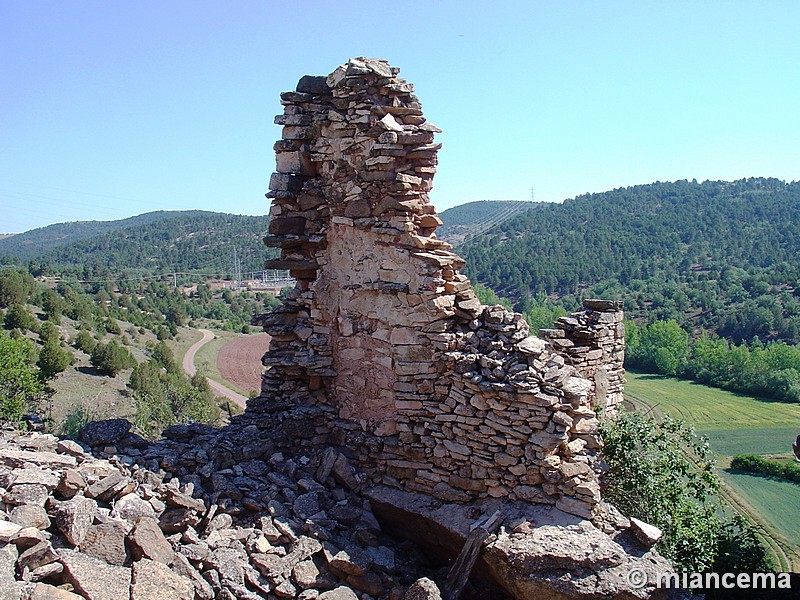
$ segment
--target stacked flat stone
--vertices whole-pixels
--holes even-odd
[[[373,598],[401,600],[420,571],[427,573],[406,545],[384,536],[367,503],[344,486],[335,484],[333,476],[355,481],[338,455],[327,452],[332,464],[322,465],[321,457],[301,464],[273,450],[271,441],[252,431],[216,430],[206,426],[176,426],[167,431],[168,438],[152,444],[129,432],[130,424],[117,420],[89,424],[90,434],[80,436],[94,447],[46,434],[18,432],[0,427],[0,598],[100,600],[123,598],[134,600],[246,600],[292,598],[303,600],[355,600]],[[253,458],[242,438],[260,442],[263,460]],[[235,454],[226,450],[238,441]]]
[[[357,58],[339,67],[328,77],[303,77],[295,91],[282,94],[284,113],[275,120],[284,126],[282,139],[276,143],[277,171],[270,180],[271,216],[269,246],[281,248],[281,259],[267,262],[267,268],[289,269],[298,284],[280,309],[257,320],[272,337],[260,397],[250,401],[246,414],[256,422],[270,413],[292,426],[298,446],[337,444],[374,483],[430,494],[447,501],[464,502],[490,497],[554,505],[573,514],[590,517],[601,497],[592,461],[599,444],[592,394],[593,385],[550,344],[530,334],[521,315],[479,303],[468,279],[458,271],[465,262],[434,234],[441,222],[428,198],[437,161],[434,134],[440,130],[426,121],[411,85],[397,76],[399,71],[382,60]]]
[[[552,346],[591,383],[590,394],[594,406],[607,416],[615,415],[623,401],[624,379],[625,330],[623,322],[622,301],[587,299],[583,301],[584,309],[569,316],[559,318],[553,329],[540,330],[540,336],[550,341]]]

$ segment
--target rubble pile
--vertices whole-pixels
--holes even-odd
[[[6,428],[0,434],[0,599],[72,598],[146,600],[168,598],[191,600],[281,598],[333,600],[401,599],[423,570],[413,544],[399,544],[383,535],[367,503],[343,485],[334,484],[335,468],[349,479],[355,475],[338,467],[326,467],[316,463],[278,454],[220,465],[225,449],[217,455],[215,445],[230,432],[203,427],[177,427],[167,432],[173,439],[151,444],[128,432],[131,424],[118,420],[89,424],[81,437],[94,443],[96,458],[88,445],[46,434],[22,434]],[[318,472],[327,486],[314,479]]]

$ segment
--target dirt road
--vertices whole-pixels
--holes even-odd
[[[183,360],[183,369],[191,378],[197,371],[194,364],[195,355],[200,348],[214,338],[214,334],[210,330],[198,329],[203,335],[202,339],[197,342],[188,349]],[[244,409],[246,405],[247,398],[212,380],[208,379],[209,384],[215,393],[231,400]]]

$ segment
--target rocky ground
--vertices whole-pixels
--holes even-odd
[[[240,452],[230,452],[230,461],[220,460],[227,450],[213,429],[203,426],[179,426],[166,431],[167,439],[151,444],[130,433],[128,422],[117,420],[91,424],[81,432],[81,443],[44,434],[0,430],[0,599],[86,598],[90,600],[213,599],[299,598],[304,600],[409,599],[440,598],[436,585],[429,579],[416,580],[426,572],[425,559],[410,542],[401,543],[383,534],[366,501],[352,491],[360,482],[342,455],[332,450],[313,460],[308,457],[290,458],[277,451],[260,458],[232,461],[247,445],[231,442]]]

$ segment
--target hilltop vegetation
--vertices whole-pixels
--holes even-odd
[[[193,273],[217,276],[232,273],[234,248],[243,273],[262,271],[264,260],[275,256],[275,250],[263,247],[261,239],[268,229],[269,218],[199,211],[169,212],[161,211],[119,221],[58,224],[0,240],[0,262],[21,264],[26,261],[32,275],[70,275],[83,280],[152,274]]]
[[[521,213],[541,205],[533,202],[513,201],[496,201],[485,200],[467,203],[445,210],[439,215],[443,223],[436,232],[437,237],[453,244],[459,244]]]
[[[577,307],[581,296],[592,295],[624,298],[627,315],[643,322],[673,319],[688,331],[703,328],[735,341],[780,339],[792,342],[800,340],[800,309],[796,291],[800,270],[800,182],[787,183],[774,179],[755,178],[731,182],[693,182],[655,183],[576,197],[561,204],[545,204],[507,221],[458,248],[467,261],[468,275],[512,300],[517,309],[525,310],[530,303],[556,302],[569,309]]]
[[[141,226],[182,216],[201,216],[204,211],[155,211],[119,220],[109,221],[78,221],[54,224],[21,233],[16,235],[0,236],[0,255],[11,256],[26,260],[43,254],[58,247],[93,237],[120,230]]]
[[[180,371],[169,347],[184,326],[200,318],[204,325],[248,332],[251,316],[277,303],[275,299],[246,291],[235,293],[228,289],[213,291],[205,284],[182,289],[160,282],[81,283],[67,280],[49,286],[34,279],[29,273],[7,268],[0,270],[0,349],[4,358],[0,370],[0,420],[17,421],[24,412],[35,412],[49,419],[51,428],[57,431],[70,431],[90,416],[121,416],[131,418],[143,433],[156,434],[162,427],[189,419],[215,423],[220,414],[204,376],[198,375],[190,380]],[[69,395],[54,409],[54,401],[62,395]],[[72,410],[63,403],[73,403],[78,410]],[[69,389],[75,393],[60,394]]]
[[[79,279],[117,278],[147,274],[190,273],[220,276],[231,272],[234,247],[243,273],[261,271],[265,259],[277,257],[277,250],[265,247],[261,241],[269,226],[269,216],[249,216],[201,211],[157,211],[115,221],[88,221],[56,224],[0,239],[0,264],[28,264],[33,275],[72,275]],[[529,202],[503,201],[479,201],[448,209],[441,214],[444,224],[437,233],[439,237],[457,243],[536,205]]]

